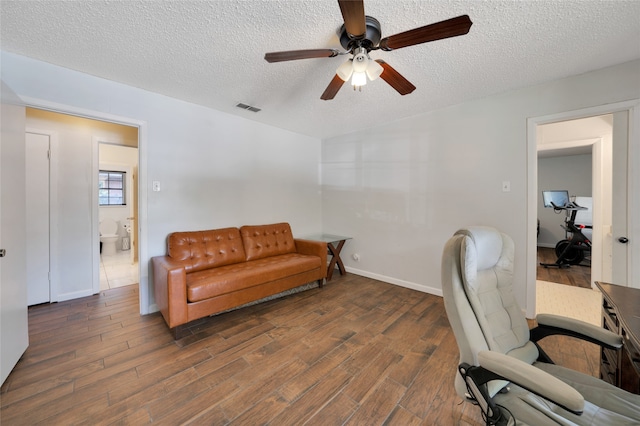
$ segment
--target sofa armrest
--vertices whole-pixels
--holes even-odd
[[[327,243],[319,241],[308,240],[302,239],[294,239],[296,247],[297,252],[301,254],[313,255],[317,256],[321,258],[321,268],[324,272],[323,279],[326,275],[327,255]]]
[[[153,273],[153,278],[154,292],[156,303],[170,329],[177,326],[188,322],[187,305],[186,272],[183,264],[174,260],[168,256],[157,256],[151,258]]]

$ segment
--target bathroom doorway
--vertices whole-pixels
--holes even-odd
[[[137,218],[138,204],[138,148],[98,138],[98,204],[101,240],[100,245],[100,290],[104,290],[138,283],[138,248],[137,234],[138,222]],[[108,223],[115,228],[114,237],[105,238],[103,230]]]

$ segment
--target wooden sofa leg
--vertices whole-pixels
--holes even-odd
[[[170,330],[173,336],[174,340],[178,340],[187,336],[191,335],[192,333],[188,326],[188,324],[184,324],[175,327],[171,329]]]
[[[320,278],[322,279],[317,280],[319,288],[323,288],[324,282],[324,278]]]

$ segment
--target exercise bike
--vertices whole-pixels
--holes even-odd
[[[591,228],[591,226],[581,225],[576,225],[575,220],[577,211],[588,209],[586,207],[582,207],[573,202],[569,202],[562,206],[556,205],[552,200],[550,203],[557,212],[564,210],[568,213],[563,228],[566,232],[567,238],[558,242],[555,247],[555,253],[558,259],[553,263],[540,263],[544,268],[551,267],[567,268],[573,265],[577,265],[590,266],[590,260],[588,264],[583,264],[587,253],[591,252],[591,241],[582,233],[582,229]]]

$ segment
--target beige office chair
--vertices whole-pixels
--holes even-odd
[[[442,280],[445,308],[460,351],[460,363],[455,382],[456,391],[461,397],[478,404],[488,425],[640,425],[640,397],[610,385],[599,379],[554,364],[536,342],[547,335],[558,334],[573,336],[610,348],[620,348],[623,340],[615,334],[596,326],[560,316],[542,314],[537,317],[538,327],[529,330],[527,322],[512,293],[513,277],[514,243],[510,236],[488,227],[472,227],[458,231],[445,245],[442,261]]]

